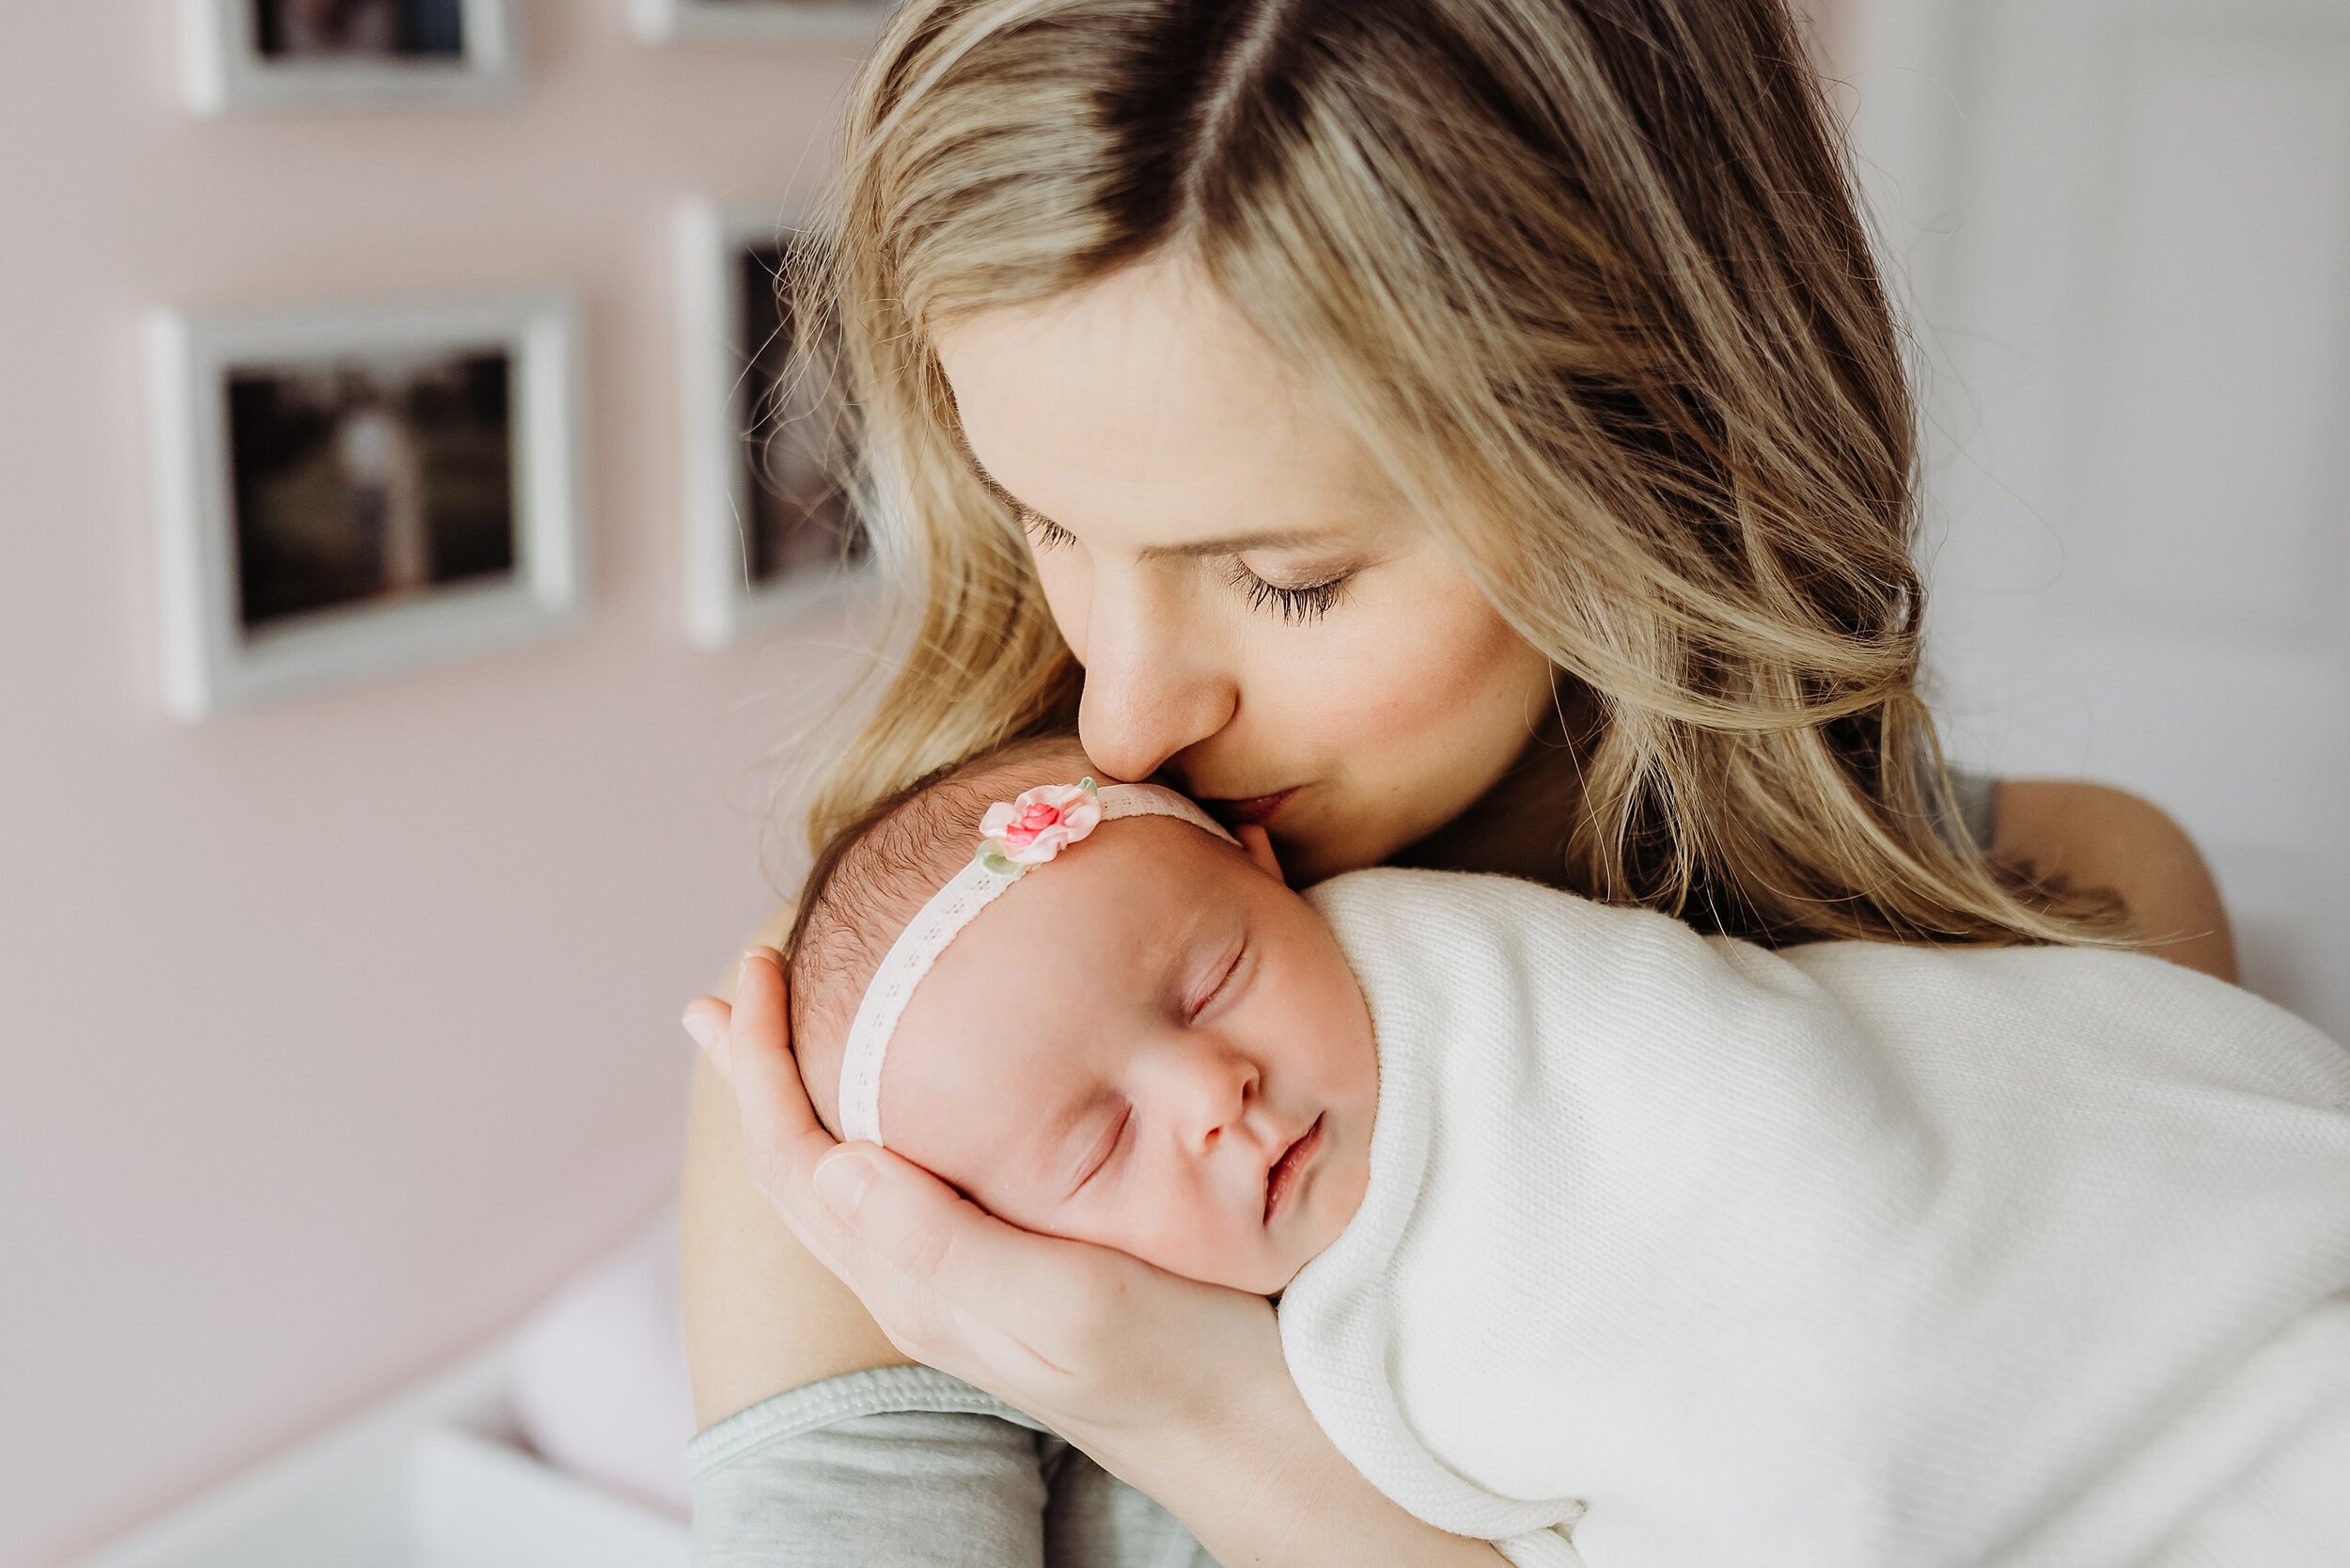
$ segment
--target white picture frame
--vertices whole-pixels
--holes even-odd
[[[292,309],[151,313],[145,324],[156,491],[164,695],[170,713],[185,720],[556,635],[583,620],[584,541],[578,453],[580,375],[575,306],[561,292],[541,291]],[[338,541],[337,528],[361,530],[322,588],[316,560],[292,550]]]
[[[629,0],[629,16],[637,35],[644,42],[660,44],[704,39],[780,42],[825,42],[862,46],[878,36],[882,21],[891,8],[891,0]]]
[[[198,114],[414,107],[494,106],[512,101],[519,89],[519,39],[515,0],[440,0],[457,18],[459,32],[455,53],[421,52],[410,56],[355,50],[272,58],[258,8],[295,0],[177,0],[180,33],[180,85],[185,105]]]
[[[870,567],[820,558],[761,574],[755,571],[751,532],[760,468],[745,437],[763,426],[758,408],[768,394],[746,341],[753,329],[744,276],[745,259],[757,247],[773,247],[792,228],[798,213],[785,205],[728,205],[704,196],[682,201],[674,218],[678,294],[687,633],[695,647],[720,649],[754,633],[850,604],[871,591]]]

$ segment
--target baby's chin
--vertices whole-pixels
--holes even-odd
[[[1228,1284],[1232,1288],[1277,1300],[1312,1261],[1336,1241],[1340,1231],[1335,1229],[1298,1255],[1246,1270],[1236,1271],[1241,1278],[1208,1282]]]
[[[1206,1282],[1276,1299],[1314,1259],[1335,1243],[1360,1204],[1363,1188],[1359,1181],[1346,1183],[1351,1191],[1323,1194],[1326,1206],[1318,1203],[1316,1215],[1296,1216],[1297,1222],[1316,1221],[1310,1233],[1287,1237],[1285,1246],[1270,1256],[1251,1259],[1227,1266],[1176,1270]]]
[[[1200,1283],[1272,1298],[1288,1287],[1320,1246],[1302,1253],[1293,1247],[1277,1250],[1268,1247],[1243,1249],[1219,1246],[1211,1237],[1195,1237],[1186,1245],[1137,1245],[1130,1238],[1061,1232],[1065,1238],[1120,1251],[1152,1267]]]
[[[1225,1268],[1190,1262],[1182,1266],[1171,1266],[1168,1262],[1133,1254],[1142,1262],[1199,1283],[1277,1300],[1302,1269],[1302,1265],[1272,1269]]]

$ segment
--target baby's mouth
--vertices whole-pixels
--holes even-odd
[[[1318,1151],[1321,1143],[1324,1118],[1318,1115],[1314,1121],[1277,1160],[1268,1170],[1264,1222],[1268,1224],[1289,1197],[1307,1166]]]

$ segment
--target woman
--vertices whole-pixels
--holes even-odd
[[[1515,872],[1762,940],[2069,941],[2129,933],[2184,962],[2228,973],[2225,920],[2193,847],[2153,808],[2091,786],[1953,784],[1917,692],[1920,586],[1910,561],[1912,425],[1894,330],[1792,25],[1774,0],[932,0],[899,11],[852,102],[829,298],[864,424],[880,554],[922,587],[913,651],[812,808],[812,835],[916,776],[1012,735],[1073,725],[1106,774],[1164,778],[1267,828],[1300,881],[1385,860]],[[697,1003],[688,1021],[733,1082],[697,1078],[686,1184],[686,1283],[703,1560],[855,1562],[1479,1562],[1495,1552],[1421,1527],[1355,1478],[1312,1423],[1283,1370],[1269,1306],[994,1223],[916,1169],[865,1146],[837,1152],[811,1119],[785,1048],[779,973],[754,949],[734,1009]]]

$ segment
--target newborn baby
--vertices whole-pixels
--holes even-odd
[[[904,974],[903,1010],[872,1074],[841,1061],[861,1000],[899,992],[873,986],[885,951],[944,883],[963,872],[986,890],[1022,880],[974,862],[979,823],[993,796],[1042,773],[1073,779],[1085,761],[1063,745],[966,771],[915,793],[864,834],[845,833],[813,870],[787,951],[794,1045],[814,1106],[837,1135],[883,1141],[877,1110],[886,1083],[887,1145],[947,1180],[991,1212],[1026,1229],[1108,1245],[1182,1275],[1263,1294],[1277,1293],[1343,1230],[1363,1198],[1379,1078],[1366,1000],[1327,925],[1283,882],[1261,830],[1246,851],[1187,800],[1152,786],[1052,787],[997,839],[1007,873],[1052,857],[1052,895],[1001,899],[937,951],[923,974]],[[1137,813],[1059,859],[1056,854],[1101,819],[1102,801]],[[856,1092],[835,1093],[856,1082],[872,1107],[859,1120]]]
[[[2302,1024],[2237,990],[2143,956],[2065,949],[1941,949],[1839,942],[1774,952],[1507,878],[1377,870],[1291,892],[1261,829],[1238,841],[1179,794],[1079,778],[1083,757],[1062,741],[1015,747],[889,801],[820,855],[787,949],[794,1043],[812,1102],[837,1135],[885,1143],[1015,1225],[1112,1247],[1187,1277],[1278,1296],[1284,1351],[1307,1403],[1350,1462],[1416,1515],[1528,1563],[1693,1564],[2350,1562],[2350,1057]]]

